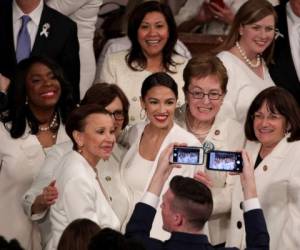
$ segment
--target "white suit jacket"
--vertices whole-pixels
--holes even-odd
[[[258,196],[261,206],[263,210],[270,236],[270,250],[289,250],[300,249],[300,237],[299,239],[300,228],[300,141],[292,142],[287,142],[288,135],[282,139],[269,155],[265,157],[255,170],[255,174]],[[237,182],[233,191],[230,232],[228,232],[227,243],[228,246],[235,246],[243,249],[245,245],[245,238],[244,225],[239,223],[242,227],[240,230],[237,226],[238,221],[243,221],[242,212],[240,204],[243,199],[241,185]],[[250,154],[252,162],[255,162],[260,150],[261,144],[256,142],[247,142],[246,149]]]
[[[2,123],[0,123],[0,192],[0,235],[2,235],[8,240],[16,238],[25,249],[40,249],[40,240],[37,225],[34,225],[30,219],[28,218],[23,210],[21,202],[23,194],[26,192],[36,177],[44,160],[46,154],[36,136],[29,133],[29,128],[27,128],[23,136],[17,139],[13,139]],[[65,132],[64,126],[61,125],[58,131],[57,138],[57,143],[58,143],[68,140],[68,137]]]
[[[211,189],[213,196],[213,201],[214,203],[212,215],[208,223],[210,242],[214,245],[226,242],[226,232],[229,227],[231,205],[232,201],[231,199],[232,191],[235,182],[239,180],[238,176],[233,176],[221,171],[212,171],[205,168],[205,172],[213,182],[213,186]],[[214,122],[205,140],[206,142],[210,142],[214,144],[214,150],[233,151],[239,151],[244,147],[245,141],[245,137],[242,125],[233,119],[227,117],[223,117],[219,114],[217,114]],[[187,129],[185,116],[186,108],[186,104],[180,108],[176,109],[175,115],[176,121],[183,128]]]
[[[46,158],[40,171],[30,188],[23,197],[23,207],[28,217],[32,220],[38,222],[41,228],[43,248],[46,246],[51,238],[51,227],[48,210],[41,214],[36,214],[32,215],[31,208],[33,203],[37,196],[41,194],[44,187],[46,187],[54,178],[55,169],[59,166],[60,162],[64,157],[67,154],[72,151],[73,144],[70,139],[68,141],[53,146],[47,154]],[[120,166],[121,160],[126,150],[121,146],[116,144],[113,149],[112,155],[110,157],[108,161],[100,161],[97,165],[98,173],[104,188],[108,194],[111,202],[110,204],[120,220],[123,224],[128,212],[128,198],[127,189],[122,184],[120,180]]]
[[[175,123],[171,129],[168,134],[165,138],[154,161],[152,171],[149,176],[148,183],[145,183],[145,187],[144,191],[146,191],[156,168],[159,156],[164,149],[170,144],[175,142],[182,143],[186,143],[190,146],[201,146],[201,144],[195,136],[180,127]],[[128,140],[130,147],[123,159],[121,166],[121,176],[123,175],[127,168],[130,168],[129,162],[139,150],[139,144],[142,134],[147,123],[139,123],[132,127],[129,133]],[[151,237],[159,239],[164,240],[168,238],[170,234],[162,229],[162,225],[161,210],[159,206],[152,226]],[[182,165],[182,168],[173,169],[171,174],[163,188],[162,193],[163,194],[166,192],[169,186],[169,183],[173,176],[178,175],[193,177],[196,170],[196,166],[188,165]],[[135,191],[130,188],[130,183],[125,183],[128,188],[129,192],[129,201],[130,207],[128,219],[130,217],[136,202],[139,202],[133,200],[133,192]],[[139,173],[136,174],[138,179]]]
[[[62,233],[69,223],[78,218],[86,218],[91,220],[98,224],[101,228],[108,227],[116,230],[120,230],[120,222],[100,187],[99,183],[96,178],[96,173],[84,158],[77,151],[72,151],[66,155],[55,170],[54,176],[56,180],[56,185],[58,190],[59,196],[55,204],[50,209],[50,218],[53,233],[51,241],[48,249],[57,249],[57,246]]]

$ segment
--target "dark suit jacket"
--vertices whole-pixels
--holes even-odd
[[[275,7],[278,17],[277,27],[279,31],[284,37],[279,36],[275,41],[274,62],[274,64],[270,64],[269,69],[270,74],[275,84],[284,88],[288,90],[296,99],[299,105],[300,103],[300,84],[295,68],[291,52],[288,30],[287,17],[286,8],[286,4],[281,4]]]
[[[164,242],[156,239],[150,238],[150,232],[156,211],[153,207],[143,203],[137,203],[133,213],[126,227],[126,236],[142,242],[147,250],[197,250],[211,250],[215,248],[208,242],[207,236],[203,235],[192,234],[177,232],[172,232],[170,239]],[[246,237],[247,245],[247,249],[258,250],[269,250],[269,236],[263,214],[261,209],[255,209],[244,214],[245,223],[247,238]],[[238,248],[217,248],[219,249],[236,250]]]
[[[73,87],[73,94],[77,102],[79,99],[80,63],[79,58],[79,44],[77,34],[77,26],[75,22],[55,10],[44,5],[37,33],[31,54],[35,56],[46,56],[51,58],[58,62],[64,71],[65,75],[67,79]],[[0,73],[11,79],[13,77],[17,64],[13,38],[12,7],[12,1],[2,0],[0,2]],[[45,23],[50,24],[49,33],[48,37],[40,35],[42,28]]]

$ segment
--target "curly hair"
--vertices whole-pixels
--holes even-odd
[[[58,113],[59,113],[58,122],[65,124],[68,114],[72,111],[75,106],[75,103],[72,96],[72,87],[65,79],[62,70],[58,64],[46,57],[35,56],[22,60],[17,66],[16,73],[8,90],[8,108],[6,112],[2,114],[1,120],[4,122],[6,129],[9,131],[12,138],[19,138],[24,134],[27,124],[30,128],[30,134],[37,134],[40,123],[26,103],[26,79],[29,72],[33,65],[38,64],[42,64],[48,67],[52,72],[60,84],[61,90],[61,94],[55,108]]]

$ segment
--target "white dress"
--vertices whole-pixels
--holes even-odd
[[[125,183],[128,188],[129,193],[129,197],[130,211],[128,215],[128,220],[133,211],[135,204],[140,200],[142,196],[146,191],[149,184],[157,166],[158,159],[161,152],[171,143],[177,142],[178,143],[185,143],[189,146],[201,146],[201,144],[196,137],[179,126],[175,123],[165,138],[152,165],[151,171],[146,170],[142,168],[136,168],[135,165],[131,166],[130,164],[135,157],[137,153],[139,148],[139,144],[142,134],[147,123],[143,122],[144,123],[139,123],[133,126],[129,132],[128,140],[130,147],[123,159],[121,166],[121,175],[122,179]],[[159,206],[152,226],[151,237],[156,238],[162,240],[166,240],[171,235],[162,229],[162,225],[161,210]],[[169,187],[169,183],[173,176],[178,175],[193,177],[196,170],[196,166],[192,165],[182,165],[182,167],[180,168],[173,169],[171,174],[163,187],[162,194],[164,194]],[[136,181],[133,183],[128,183],[126,180],[140,179],[138,178],[143,178],[143,183]],[[136,182],[139,182],[138,186],[142,185],[143,193],[139,190],[135,190]],[[147,173],[148,172],[147,176],[139,177],[143,174]],[[132,167],[134,167],[136,171],[131,170]],[[126,179],[123,178],[126,176]]]
[[[227,116],[236,120],[243,125],[245,121],[248,109],[253,100],[259,92],[269,87],[274,86],[274,84],[269,74],[267,67],[263,64],[263,78],[261,78],[256,74],[241,60],[237,57],[231,53],[227,51],[223,51],[217,55],[223,63],[227,71],[228,77],[227,92],[225,96],[223,104],[219,112],[223,115]]]
[[[37,175],[44,160],[46,153],[42,147],[36,136],[29,133],[29,128],[27,127],[24,135],[17,139],[13,139],[5,128],[2,122],[0,124],[0,136],[1,140],[0,147],[0,235],[5,237],[8,240],[16,238],[24,249],[29,250],[41,249],[41,245],[38,227],[26,215],[22,207],[21,201],[23,195],[29,188]],[[64,126],[60,126],[57,137],[57,143],[68,140],[68,137],[65,132]]]
[[[142,84],[146,77],[147,77],[153,73],[147,70],[139,71],[134,71],[128,67],[125,58],[129,51],[121,51],[119,52],[113,53],[108,57],[106,57],[104,62],[100,76],[100,79],[95,79],[99,82],[115,83],[123,90],[129,100],[130,104],[129,115],[129,123],[132,125],[138,122],[142,121],[140,114],[141,112],[140,100],[141,90]],[[176,68],[172,67],[172,71],[175,70],[178,72],[173,74],[168,73],[176,82],[178,86],[178,91],[179,95],[178,102],[178,106],[184,102],[184,94],[181,90],[184,84],[183,77],[183,70],[187,63],[187,59],[176,54],[173,58],[175,62],[179,63]]]
[[[93,42],[95,27],[97,20],[97,16],[99,8],[103,1],[101,0],[46,0],[47,5],[55,9],[65,15],[71,18],[77,24],[78,30],[78,36],[80,48],[79,54],[80,58],[80,97],[83,98],[84,94],[94,81],[96,70],[96,64],[94,52],[93,47]]]
[[[109,227],[116,230],[120,230],[120,222],[117,216],[114,212],[106,196],[106,191],[104,194],[100,186],[99,182],[96,177],[96,173],[85,159],[77,151],[72,151],[63,157],[65,158],[60,163],[54,174],[59,195],[57,200],[50,210],[50,222],[51,220],[53,234],[48,249],[56,250],[60,238],[63,231],[73,220],[81,218],[86,218],[91,220],[98,224],[101,228]]]
[[[300,159],[300,141],[291,142],[287,142],[288,135],[279,142],[269,155],[267,155],[257,167],[254,172],[258,196],[265,218],[270,238],[270,250],[291,250],[300,249],[300,240],[299,236],[300,230],[300,169],[299,165]],[[233,191],[230,229],[228,232],[226,246],[234,246],[244,250],[245,247],[245,233],[243,219],[243,212],[240,207],[243,197],[241,183],[237,181]],[[261,144],[257,142],[247,142],[246,148],[253,163],[255,162],[261,148]],[[239,220],[240,222],[241,229],[237,227]]]

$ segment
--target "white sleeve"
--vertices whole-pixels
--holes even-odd
[[[70,16],[84,5],[91,1],[89,0],[75,0],[77,1],[71,0],[46,0],[46,4],[50,7],[54,9],[67,16]]]
[[[59,150],[54,146],[47,154],[44,162],[37,176],[34,180],[30,188],[24,195],[22,199],[22,202],[23,208],[28,217],[33,220],[41,219],[46,213],[43,213],[39,215],[33,216],[32,215],[31,208],[37,196],[41,194],[43,190],[43,188],[49,185],[52,180],[54,172],[54,170],[58,165],[64,152]]]

